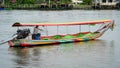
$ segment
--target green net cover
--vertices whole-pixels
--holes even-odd
[[[75,38],[75,36],[69,35],[65,35],[67,36],[62,37],[66,39]]]
[[[84,37],[88,37],[93,36],[93,33],[89,33],[89,34],[84,35]]]
[[[42,40],[49,40],[49,38],[45,38]]]
[[[55,39],[59,39],[63,37],[59,35],[58,35],[52,37]]]
[[[77,37],[81,37],[85,35],[86,34],[83,34],[81,33],[77,35]]]

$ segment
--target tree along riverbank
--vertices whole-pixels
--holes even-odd
[[[23,9],[36,10],[63,10],[76,9],[92,9],[92,6],[90,5],[82,5],[68,4],[55,4],[51,5],[41,4],[12,4],[10,5],[4,5],[4,8],[9,10],[12,9]]]
[[[120,8],[116,7],[108,6],[99,7],[95,7],[91,5],[78,5],[66,4],[52,5],[49,6],[49,5],[33,4],[21,4],[17,5],[13,4],[14,5],[6,5],[3,7],[2,8],[2,9],[9,10],[15,10],[13,9],[22,10],[71,10],[75,9],[86,10],[99,9],[99,10],[106,9],[120,9]]]
[[[86,9],[84,10],[88,9],[86,10],[91,9],[120,9],[120,3],[115,6],[109,6],[111,5],[106,6],[108,5],[103,6],[99,5],[94,5],[92,2],[92,0],[83,0],[83,3],[72,3],[71,0],[64,0],[58,1],[60,0],[56,1],[58,0],[53,1],[55,0],[48,1],[38,0],[40,1],[32,0],[15,0],[9,1],[11,0],[5,0],[3,4],[2,2],[0,6],[1,9],[11,10],[14,9],[12,10],[16,9],[23,10],[21,9],[30,10],[64,10],[79,9]]]

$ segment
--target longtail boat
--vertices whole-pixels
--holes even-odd
[[[73,26],[77,26],[81,27],[83,25],[93,25],[98,24],[96,25],[101,25],[100,27],[93,32],[90,31],[84,32],[79,31],[79,32],[72,34],[63,34],[65,35],[61,34],[53,35],[51,36],[47,34],[46,36],[37,36],[41,38],[39,39],[28,38],[29,36],[33,36],[33,34],[30,34],[30,30],[28,29],[21,30],[22,33],[17,33],[17,37],[13,38],[12,40],[8,41],[9,46],[12,47],[23,47],[38,46],[45,45],[56,44],[67,43],[78,42],[82,42],[86,41],[95,40],[95,39],[100,37],[101,36],[110,28],[112,30],[114,26],[114,20],[98,20],[96,21],[91,21],[81,22],[77,22],[61,23],[21,23],[17,22],[12,25],[12,27],[29,27],[42,26],[46,27],[53,26],[59,27],[64,26],[68,26],[66,27]],[[18,38],[18,36],[22,36],[22,38]],[[20,30],[19,28],[18,31],[16,32],[20,32],[19,30]],[[79,30],[81,30],[80,28]]]

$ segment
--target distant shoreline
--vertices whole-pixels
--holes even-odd
[[[28,6],[24,5],[20,5],[16,6],[17,5],[13,6],[15,5],[9,6],[11,5],[6,5],[5,7],[1,7],[0,9],[3,10],[98,10],[96,9],[102,10],[107,9],[105,10],[114,9],[120,9],[120,8],[112,7],[104,7],[100,8],[98,7],[94,7],[91,5],[74,5],[76,6],[70,5],[62,5],[58,6],[54,5],[50,7],[46,5],[38,6],[40,5],[35,6],[37,5],[26,5]]]

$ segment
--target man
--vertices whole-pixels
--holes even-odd
[[[41,33],[40,35],[39,31],[43,31],[43,30],[38,28],[38,27],[37,25],[34,29],[32,37],[33,38],[31,39],[40,40],[40,37]]]

